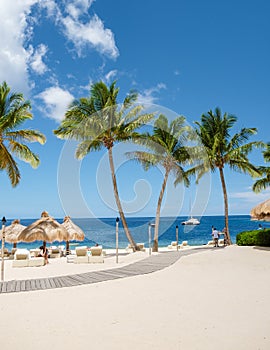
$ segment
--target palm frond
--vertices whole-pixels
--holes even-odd
[[[8,174],[12,186],[14,187],[19,183],[20,179],[20,173],[17,164],[3,143],[0,143],[0,169],[2,170],[6,170]]]
[[[45,135],[40,132],[36,130],[24,129],[26,130],[22,130],[7,132],[5,133],[5,137],[9,139],[9,138],[13,140],[19,141],[38,142],[43,145],[46,141],[46,139]]]
[[[28,146],[15,141],[10,141],[9,143],[9,147],[12,153],[14,153],[17,157],[25,162],[29,163],[33,168],[35,168],[39,165],[40,161],[38,155],[32,152]]]
[[[103,145],[103,143],[99,141],[91,141],[87,140],[82,142],[77,146],[77,147],[75,155],[76,155],[76,158],[81,159],[82,159],[91,151],[97,151],[101,149]]]
[[[156,165],[162,161],[162,158],[155,154],[150,153],[141,151],[135,151],[131,152],[127,152],[125,153],[128,159],[133,160],[139,163],[143,166],[144,170],[148,170],[151,167]]]
[[[258,193],[268,188],[269,186],[270,188],[270,174],[267,175],[267,176],[256,181],[253,185],[252,190],[256,193]]]

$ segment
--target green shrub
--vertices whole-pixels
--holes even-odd
[[[265,246],[270,247],[270,229],[261,229],[263,230],[245,231],[238,234],[237,233],[236,240],[236,244],[240,246],[255,246],[253,245],[260,246]]]

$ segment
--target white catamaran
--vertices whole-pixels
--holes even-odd
[[[192,217],[191,212],[191,199],[190,201],[190,215],[188,220],[182,222],[182,225],[199,225],[200,223],[201,222],[197,219]]]
[[[199,225],[200,223],[200,221],[198,219],[191,217],[186,221],[184,221],[183,220],[182,225]]]

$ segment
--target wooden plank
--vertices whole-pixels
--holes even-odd
[[[68,277],[70,276],[63,276],[62,275],[61,280],[62,287],[66,287],[75,286],[79,284],[71,278]]]
[[[37,289],[36,286],[36,280],[35,279],[31,279],[30,282],[30,287],[31,289],[29,290],[36,290]]]
[[[3,289],[2,289],[5,294],[7,291],[7,282],[3,282]]]
[[[42,290],[41,285],[41,279],[36,279],[36,289],[40,290],[41,288]]]
[[[15,291],[16,281],[14,280],[10,281],[7,283],[7,292],[13,292]]]
[[[21,290],[21,281],[19,280],[17,280],[16,283],[15,291],[18,292],[22,291]]]
[[[25,286],[25,290],[28,291],[32,290],[31,289],[31,284],[30,280],[26,280]]]
[[[55,283],[53,278],[48,278],[49,283],[51,286],[51,288],[56,288],[57,287]]]
[[[25,291],[26,289],[26,280],[22,280],[21,282],[20,289],[21,287],[21,291]]]
[[[76,281],[77,285],[80,285],[84,283],[85,279],[83,278],[78,274],[73,274],[75,275],[68,276],[74,280],[72,281]]]
[[[45,289],[51,289],[52,287],[50,283],[49,278],[45,278],[44,281],[44,283],[46,287]]]
[[[66,281],[67,285],[72,286],[76,286],[81,284],[79,281],[72,277],[74,276],[70,275],[69,276],[65,276],[65,283]]]
[[[40,279],[40,288],[42,289],[46,289],[46,284],[45,279]]]

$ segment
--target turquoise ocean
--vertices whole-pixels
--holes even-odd
[[[186,216],[176,218],[164,217],[160,219],[159,238],[159,246],[166,246],[176,239],[176,226],[179,226],[179,241],[187,240],[190,245],[203,245],[212,239],[211,234],[211,229],[212,225],[221,231],[224,226],[224,216],[204,216],[200,218],[200,225],[194,226],[187,226],[180,224],[188,218]],[[73,218],[73,222],[79,226],[85,232],[85,240],[82,242],[71,242],[75,245],[85,245],[90,246],[96,243],[100,244],[105,248],[115,248],[115,244],[116,218]],[[261,222],[251,220],[250,215],[234,215],[229,217],[229,227],[232,240],[234,244],[236,240],[236,235],[240,232],[247,230],[257,229],[260,222],[264,228],[270,228],[270,222]],[[148,246],[149,223],[154,223],[154,218],[148,217],[128,217],[127,221],[131,233],[137,243],[141,242]],[[119,248],[125,248],[128,244],[122,225],[120,220],[119,225]],[[27,248],[29,249],[39,247],[42,243],[37,241],[30,243],[25,243],[21,242],[17,244],[17,248]],[[27,226],[37,219],[21,219],[21,224]],[[65,242],[55,242],[53,245],[65,244]],[[10,225],[13,220],[7,220],[6,225]],[[152,239],[154,234],[154,229],[152,226],[151,231]],[[63,223],[63,219],[56,219],[59,223]],[[11,248],[12,244],[5,243],[7,247]]]

